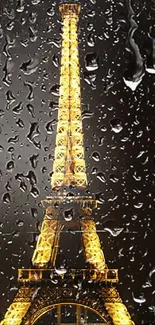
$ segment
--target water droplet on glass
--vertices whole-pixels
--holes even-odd
[[[133,300],[137,303],[142,304],[146,302],[146,300],[143,296],[137,297],[139,298],[134,297],[133,293],[132,296],[133,294]]]
[[[54,54],[52,60],[53,63],[55,67],[59,67],[59,60],[58,56]]]
[[[21,128],[24,128],[25,127],[24,123],[21,119],[17,119],[19,120],[15,123]]]
[[[30,23],[33,24],[36,22],[37,17],[37,13],[35,12],[31,12],[29,18]]]
[[[13,161],[9,161],[7,164],[6,169],[7,167],[7,171],[12,172],[12,171],[14,167],[14,162]]]
[[[33,218],[36,219],[38,215],[37,209],[35,208],[31,208],[31,213]]]
[[[73,217],[73,209],[68,209],[70,210],[65,210],[64,213],[64,219],[67,221],[71,221]]]
[[[29,37],[31,42],[35,42],[37,40],[38,36],[37,35],[37,31],[34,27],[30,26],[29,29]]]
[[[25,5],[24,0],[18,0],[17,8],[16,11],[21,13],[22,12],[24,11]]]
[[[107,227],[105,228],[104,229],[104,230],[109,232],[113,237],[117,237],[123,230],[125,228],[116,228],[112,229]]]
[[[112,126],[112,132],[113,130],[116,134],[117,133],[121,132],[123,128],[122,123],[122,121],[120,119],[116,118],[115,118],[110,121],[111,128]]]
[[[30,113],[33,118],[35,118],[34,110],[34,106],[31,104],[27,104],[27,108],[29,113]]]
[[[36,187],[32,187],[30,193],[34,198],[37,198],[39,195],[39,191]]]
[[[98,69],[99,68],[98,61],[99,61],[97,56],[96,53],[90,53],[86,55],[85,60],[85,66],[88,71],[93,71]]]
[[[12,92],[13,91],[9,90],[6,92],[6,99],[9,104],[11,104],[15,101],[15,97]]]
[[[54,130],[53,127],[53,126],[57,124],[57,122],[54,118],[54,120],[48,122],[45,127],[47,131],[48,134],[52,134]]]
[[[60,269],[55,268],[55,272],[59,275],[62,275],[66,273],[67,271],[63,266],[59,268]]]
[[[32,156],[31,156],[29,160],[30,160],[31,164],[34,169],[37,167],[38,163],[38,159],[37,159],[39,155],[34,155]]]
[[[99,153],[95,151],[95,152],[92,153],[92,157],[94,161],[98,162],[99,161],[101,157]]]
[[[111,174],[110,173],[109,178],[113,183],[117,183],[119,180],[120,179],[113,174]]]
[[[20,67],[20,68],[23,72],[25,75],[29,75],[37,71],[39,65],[39,61],[36,57],[35,59],[31,58],[31,59],[25,62],[23,62],[21,66]]]
[[[55,13],[55,11],[54,7],[50,7],[47,11],[47,15],[51,17],[53,17]]]
[[[59,90],[60,86],[57,84],[53,86],[52,86],[50,90],[51,94],[56,95],[54,96],[59,96]]]
[[[97,174],[97,178],[103,183],[107,182],[106,181],[106,178],[104,173],[102,172],[98,172]]]
[[[18,142],[19,140],[19,136],[17,135],[8,139],[8,143],[10,143],[14,144]]]
[[[39,4],[41,0],[31,0],[31,2],[34,6],[35,5]]]
[[[141,202],[136,203],[138,204],[134,204],[134,207],[138,209],[140,209],[143,205],[143,203]]]
[[[2,199],[5,204],[9,204],[11,201],[11,197],[9,193],[5,193],[2,198]]]
[[[16,114],[20,114],[20,113],[23,109],[23,103],[21,102],[19,103],[15,106],[12,108],[13,113]]]
[[[91,32],[88,36],[87,40],[87,44],[91,47],[94,47],[95,45],[95,39],[93,34]]]

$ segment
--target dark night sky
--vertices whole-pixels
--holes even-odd
[[[155,281],[154,238],[154,199],[155,195],[154,146],[155,112],[154,104],[155,90],[155,74],[145,73],[139,86],[133,91],[124,84],[123,77],[130,63],[135,66],[135,52],[129,43],[128,33],[131,27],[129,16],[128,1],[98,0],[81,1],[81,12],[79,26],[79,38],[83,115],[87,168],[90,192],[97,195],[99,199],[99,209],[95,216],[100,236],[109,268],[118,268],[120,281],[118,289],[136,324],[155,325]],[[1,139],[0,143],[1,155],[0,161],[1,177],[0,195],[1,199],[1,214],[0,227],[1,235],[0,288],[1,294],[0,315],[2,315],[12,300],[17,290],[17,269],[23,267],[28,268],[35,244],[35,238],[40,229],[43,213],[40,201],[51,193],[50,184],[56,129],[58,93],[56,87],[59,83],[61,39],[61,21],[58,9],[59,1],[28,0],[22,5],[23,1],[1,0],[1,16],[0,39],[1,46],[0,61],[0,97],[1,103],[0,110],[1,122],[0,127]],[[133,18],[137,29],[136,40],[142,60],[147,68],[147,49],[141,45],[149,32],[155,38],[154,28],[155,10],[154,1],[134,0],[131,5],[135,13]],[[69,239],[62,234],[62,254],[70,265],[73,256],[77,267],[81,265],[82,255],[77,247],[77,258],[75,258],[74,245],[69,243]],[[76,242],[76,235],[70,235],[70,240]],[[34,138],[30,135],[32,127],[34,128]],[[67,256],[65,246],[70,250]]]

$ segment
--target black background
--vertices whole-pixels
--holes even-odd
[[[83,117],[87,168],[90,193],[96,194],[99,199],[99,209],[95,216],[106,259],[109,266],[118,268],[120,281],[118,288],[122,298],[137,325],[146,325],[155,324],[155,276],[153,271],[155,267],[154,250],[154,197],[155,193],[154,150],[155,115],[154,106],[155,76],[146,72],[139,86],[134,92],[124,84],[123,77],[128,65],[134,59],[134,52],[129,44],[128,33],[130,27],[128,2],[122,1],[81,0],[81,11],[79,25],[79,38]],[[17,268],[29,267],[37,235],[40,229],[43,213],[40,200],[51,194],[50,181],[55,141],[57,114],[58,90],[60,67],[61,35],[61,19],[58,8],[59,1],[27,0],[22,5],[22,1],[1,0],[1,30],[0,78],[1,152],[0,164],[1,174],[1,220],[0,224],[1,238],[0,274],[1,278],[1,297],[0,312],[2,316],[17,291]],[[133,18],[138,25],[137,32],[145,37],[149,31],[154,38],[155,1],[133,0],[132,5],[135,14]],[[61,240],[62,254],[65,263],[81,266],[83,260],[77,244],[75,253],[74,244],[80,234],[71,235],[66,237],[64,232]],[[96,58],[97,67],[88,72],[87,63],[92,57]],[[71,245],[69,239],[73,241]]]

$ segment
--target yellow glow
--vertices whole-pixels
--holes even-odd
[[[77,5],[63,5],[59,7],[63,17],[62,53],[61,62],[60,84],[59,101],[58,122],[57,126],[56,145],[54,158],[53,171],[51,182],[52,188],[56,189],[64,185],[70,186],[71,185],[79,187],[86,187],[87,183],[86,168],[85,164],[84,149],[82,127],[81,103],[80,79],[78,45],[77,28],[78,13],[80,7]]]
[[[85,218],[89,220],[83,220],[80,222],[81,226],[84,249],[86,256],[86,260],[93,268],[98,270],[100,272],[104,272],[105,268],[106,268],[105,259],[101,246],[99,237],[96,231],[96,227],[95,222],[91,219],[89,219],[89,215],[91,214],[91,209],[87,208],[88,209],[83,209],[83,214],[82,218],[87,217]]]
[[[79,187],[86,187],[87,183],[82,127],[81,104],[80,81],[77,30],[78,13],[80,12],[80,6],[75,4],[64,4],[59,7],[62,14],[64,24],[63,28],[61,70],[60,83],[59,106],[55,153],[54,157],[53,174],[51,180],[51,184],[53,188],[58,188],[64,185],[75,185]],[[97,202],[91,198],[77,197],[72,197],[67,199],[71,203],[77,201],[82,207],[82,214],[80,222],[82,233],[83,242],[86,259],[90,266],[89,270],[85,269],[79,270],[70,270],[70,276],[73,281],[81,271],[82,279],[87,279],[109,282],[117,282],[118,278],[117,270],[110,270],[107,267],[101,246],[99,236],[97,235],[95,222],[91,219],[92,208],[97,206]],[[42,224],[41,230],[32,259],[35,269],[23,269],[19,270],[19,280],[21,283],[44,280],[45,270],[49,273],[47,268],[49,263],[52,278],[54,275],[54,265],[58,248],[60,232],[60,222],[57,217],[59,211],[54,210],[52,206],[47,204],[54,202],[61,203],[64,199],[62,195],[56,198],[42,202],[47,203],[46,214]],[[37,286],[32,286],[27,284],[20,287],[16,296],[5,315],[4,320],[0,321],[0,325],[9,325],[34,324],[37,319],[56,305],[46,306],[41,309],[41,300],[39,294],[36,298],[37,306],[36,311],[32,303]],[[100,286],[100,295],[99,299],[103,299],[101,306],[105,305],[114,325],[134,325],[128,312],[114,286]],[[30,314],[35,316],[33,320],[29,319],[23,322],[23,319],[31,305],[32,309]],[[103,319],[104,311],[100,310],[98,312],[90,307]],[[93,306],[97,309],[98,300]],[[59,276],[65,279],[65,273]],[[71,301],[67,304],[74,304],[71,296]],[[89,300],[84,294],[87,304]],[[111,271],[111,278],[107,273]],[[113,272],[117,275],[114,279]],[[58,220],[49,219],[53,217]],[[76,305],[81,305],[76,302]]]
[[[127,310],[127,309],[123,303],[119,302],[109,302],[104,304],[109,314],[112,319],[113,323],[113,325],[134,325],[134,322],[132,321],[130,316]]]
[[[45,220],[44,218],[41,229],[41,232],[38,238],[36,248],[33,255],[32,260],[33,265],[40,268],[41,267],[47,267],[48,263],[51,261],[51,264],[52,264],[51,258],[52,260],[52,251],[55,237],[56,231],[57,230],[58,232],[58,222],[57,220],[53,220],[47,219],[45,216]]]

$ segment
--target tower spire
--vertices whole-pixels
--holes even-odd
[[[57,188],[65,186],[69,186],[86,187],[87,181],[84,153],[84,147],[82,127],[81,104],[80,75],[79,63],[78,44],[77,26],[79,11],[80,13],[80,5],[76,4],[61,4],[59,8],[62,16],[63,22],[62,47],[61,60],[60,85],[58,119],[56,139],[56,144],[54,156],[53,171],[51,182],[52,188]]]

